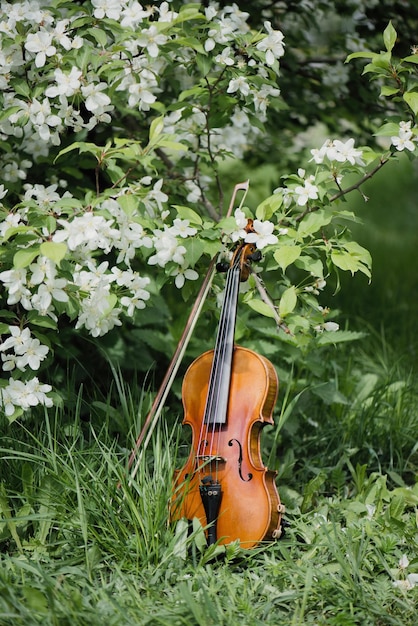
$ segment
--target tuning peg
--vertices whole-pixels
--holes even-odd
[[[230,264],[229,263],[225,261],[221,261],[216,264],[216,268],[218,272],[222,272],[223,273],[227,272],[230,266]]]

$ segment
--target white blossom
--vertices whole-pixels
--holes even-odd
[[[41,383],[36,376],[32,379],[25,382],[11,378],[7,386],[0,389],[1,398],[5,411],[6,416],[12,416],[17,407],[26,410],[39,404],[49,407],[53,405],[52,399],[45,395],[53,389],[50,385]]]
[[[93,14],[96,18],[101,19],[105,17],[110,19],[119,20],[120,14],[122,9],[120,0],[91,0],[94,10]]]
[[[87,110],[94,112],[100,110],[104,107],[111,104],[111,100],[109,96],[102,92],[108,87],[107,83],[102,82],[98,83],[90,83],[86,86],[82,86],[81,89],[82,95],[86,98],[85,103]]]
[[[312,183],[315,177],[311,176],[307,179],[306,179],[303,186],[300,185],[296,187],[294,191],[297,197],[297,204],[300,206],[305,206],[310,199],[317,199],[319,190],[317,186]]]
[[[77,329],[85,327],[93,337],[97,337],[107,334],[110,330],[116,326],[120,326],[122,323],[119,317],[121,309],[114,306],[114,298],[111,297],[109,285],[101,285],[92,291],[89,296],[83,299],[81,305],[81,312],[78,317],[75,328]]]
[[[247,233],[245,229],[247,225],[248,220],[244,213],[241,209],[237,208],[234,213],[235,220],[237,228],[230,234],[232,241],[237,241],[246,237]]]
[[[197,232],[196,228],[190,226],[190,220],[183,220],[179,218],[174,218],[173,225],[170,229],[171,234],[175,236],[179,236],[183,238],[186,238],[190,236],[194,236]]]
[[[51,31],[54,39],[56,41],[66,50],[70,50],[74,47],[74,43],[70,36],[66,33],[69,25],[69,19],[58,20],[55,26]]]
[[[54,71],[54,75],[56,83],[56,86],[48,87],[45,91],[45,95],[48,97],[64,96],[69,97],[75,94],[79,89],[81,85],[81,81],[82,71],[73,65],[69,73],[64,73],[59,67]]]
[[[146,9],[144,10],[140,3],[135,0],[131,0],[128,5],[123,8],[121,12],[121,19],[120,23],[123,28],[130,28],[134,30],[140,23],[150,15],[150,10]]]
[[[165,1],[161,3],[160,7],[158,8],[159,16],[159,22],[171,22],[175,20],[178,15],[178,13],[174,11],[171,10],[170,7],[169,3]]]
[[[6,270],[0,273],[0,281],[3,282],[8,292],[7,304],[16,304],[20,302],[26,310],[31,310],[32,306],[30,300],[31,293],[27,286],[26,278],[27,274],[26,269],[22,268],[23,269],[16,269]]]
[[[335,332],[339,330],[339,324],[335,322],[331,321],[327,322],[325,322],[319,325],[315,326],[315,330],[319,333],[322,333],[323,331],[330,332]]]
[[[246,77],[241,75],[234,79],[231,79],[228,86],[227,93],[233,93],[240,92],[244,96],[248,96],[250,93],[250,87],[247,81]]]
[[[154,208],[155,203],[161,213],[163,210],[163,203],[168,202],[168,196],[162,191],[163,179],[159,179],[154,185],[152,190],[148,192],[146,196],[142,200],[147,209],[151,216],[155,214]]]
[[[280,96],[280,89],[271,87],[270,85],[264,85],[258,90],[252,90],[252,94],[254,103],[255,110],[260,113],[264,114],[266,113],[270,98],[274,98]]]
[[[266,53],[266,62],[269,66],[273,65],[275,60],[278,59],[284,55],[284,46],[283,41],[284,37],[283,32],[273,29],[270,22],[266,21],[264,25],[268,35],[257,44],[257,49]]]
[[[179,267],[174,270],[172,274],[175,278],[175,284],[177,288],[181,289],[184,285],[186,280],[197,280],[199,277],[198,273],[194,270],[187,267],[188,266],[182,266],[184,267]]]
[[[393,581],[393,586],[399,589],[401,589],[405,591],[409,591],[410,590],[417,586],[418,586],[418,574],[414,573],[412,573],[407,575],[405,579],[397,580]]]
[[[21,370],[24,371],[28,365],[33,370],[38,370],[42,361],[44,360],[50,349],[45,345],[41,344],[37,338],[32,338],[25,346],[25,352],[19,356],[16,360],[16,367]]]
[[[20,225],[21,223],[21,218],[20,214],[16,213],[9,213],[6,217],[1,223],[0,221],[0,236],[3,238],[9,228],[14,228]]]
[[[391,142],[399,152],[405,149],[412,152],[416,149],[416,138],[411,128],[411,121],[406,122],[402,121],[399,124],[399,132],[397,136],[391,136]]]
[[[314,162],[318,164],[323,163],[326,157],[331,162],[337,161],[338,162],[343,163],[347,161],[353,165],[355,164],[364,165],[362,158],[362,151],[354,147],[354,138],[350,138],[344,142],[338,139],[334,140],[327,139],[319,149],[312,149],[311,152]]]
[[[178,243],[176,237],[172,235],[168,229],[164,231],[157,229],[154,233],[153,243],[157,254],[152,255],[148,260],[149,265],[157,265],[164,267],[168,262],[172,261],[179,265],[184,265],[184,256],[186,253],[186,248]]]
[[[406,569],[409,565],[409,560],[406,554],[403,554],[399,561],[399,568],[402,569]]]
[[[143,80],[140,82],[135,82],[129,85],[128,90],[129,96],[128,100],[128,104],[131,108],[137,105],[140,111],[149,111],[151,106],[157,99],[155,94],[151,91],[152,87],[156,85],[156,80],[151,83]]]
[[[220,65],[222,65],[233,66],[235,62],[234,57],[234,55],[230,46],[228,46],[224,48],[222,52],[215,57],[215,61]]]
[[[35,33],[29,33],[26,40],[25,45],[26,50],[35,54],[35,64],[38,69],[44,66],[46,62],[46,58],[52,56],[56,53],[56,48],[52,44],[52,34],[45,30],[41,30]]]
[[[10,349],[14,350],[17,355],[25,351],[24,347],[31,337],[29,328],[22,329],[18,326],[9,326],[10,335],[5,341],[0,344],[0,351],[5,351]]]
[[[34,128],[38,133],[40,137],[43,141],[49,141],[51,138],[51,129],[58,127],[60,127],[62,122],[60,117],[52,112],[48,98],[44,98],[42,102],[34,98],[29,107],[29,116]]]
[[[274,224],[267,220],[263,221],[256,219],[253,222],[253,228],[255,232],[248,233],[245,238],[245,242],[250,243],[255,243],[258,249],[261,249],[268,245],[277,243],[278,239],[276,235],[273,234]]]
[[[167,42],[167,38],[164,34],[160,33],[155,25],[151,25],[150,28],[142,30],[140,34],[137,39],[138,45],[146,49],[147,52],[150,57],[154,58],[158,57],[159,53],[159,46],[163,45]]]
[[[90,251],[102,249],[106,252],[110,251],[115,243],[120,237],[120,233],[117,229],[112,228],[113,220],[106,220],[103,216],[95,215],[91,212],[85,212],[81,217],[76,217],[70,221],[61,219],[57,220],[58,224],[64,228],[56,231],[53,237],[54,241],[61,242],[66,241],[69,249],[74,251],[78,248],[83,247]]]

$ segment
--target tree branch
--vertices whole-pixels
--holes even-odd
[[[277,312],[277,308],[269,296],[259,276],[255,272],[251,272],[255,280],[257,289],[261,298],[264,303],[268,305],[272,312],[274,318],[279,329],[282,329],[286,334],[290,334],[290,331]]]
[[[365,182],[373,177],[390,159],[389,157],[381,157],[379,164],[374,167],[371,171],[366,174],[354,184],[344,189],[340,189],[337,193],[330,197],[329,201],[330,203],[335,201],[347,194],[355,190],[359,190],[360,188]],[[314,212],[318,211],[322,206],[310,206],[305,209],[294,221],[299,222],[307,215]]]
[[[372,178],[389,160],[389,157],[386,158],[382,157],[378,165],[372,170],[366,174],[356,183],[345,189],[340,189],[342,190],[335,194],[330,198],[330,203],[349,193],[352,191],[357,190],[368,180]]]

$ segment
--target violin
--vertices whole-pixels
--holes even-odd
[[[248,278],[251,262],[260,255],[254,244],[242,243],[236,251],[227,272],[224,296],[214,349],[201,354],[189,367],[183,379],[182,396],[184,411],[183,423],[192,429],[192,442],[189,456],[183,467],[175,471],[173,492],[170,515],[172,521],[198,518],[205,530],[208,546],[215,543],[226,544],[238,540],[242,548],[252,548],[266,540],[276,539],[282,534],[282,515],[284,511],[275,482],[276,472],[267,469],[262,463],[260,447],[261,432],[264,426],[273,424],[272,414],[278,391],[278,377],[272,364],[264,357],[251,350],[234,344],[234,337],[240,282]]]

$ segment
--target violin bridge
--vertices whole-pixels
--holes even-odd
[[[197,461],[201,461],[205,464],[215,462],[222,462],[226,463],[226,458],[216,455],[197,455],[196,458]]]

